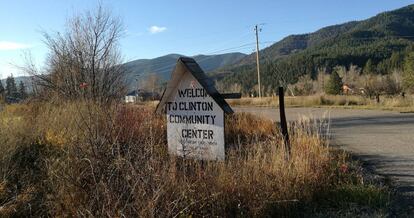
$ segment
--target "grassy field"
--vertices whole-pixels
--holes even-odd
[[[407,96],[404,98],[400,96],[388,97],[384,96],[380,96],[380,103],[377,103],[375,99],[372,99],[361,96],[352,96],[340,95],[336,96],[328,95],[315,95],[313,96],[307,96],[285,97],[285,105],[288,107],[336,107],[347,108],[370,109],[391,110],[403,112],[414,112],[414,96]],[[252,98],[232,99],[227,101],[233,106],[278,106],[278,97],[264,97],[260,99],[258,98]]]
[[[251,217],[275,216],[282,217],[325,216],[364,214],[371,216],[385,216],[389,200],[389,190],[365,178],[363,171],[358,162],[352,161],[346,153],[333,150],[318,132],[319,124],[303,120],[291,126],[292,153],[289,160],[285,159],[283,141],[275,123],[247,114],[235,114],[226,118],[226,143],[229,147],[225,162],[186,160],[167,155],[165,116],[156,116],[152,106],[126,106],[122,105],[102,106],[86,102],[70,102],[57,105],[42,103],[7,105],[0,113],[0,217],[50,216],[145,217],[198,217],[205,216],[232,217],[236,216]]]

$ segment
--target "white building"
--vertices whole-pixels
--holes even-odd
[[[125,99],[125,103],[134,103],[138,101],[138,92],[135,90],[131,92],[126,95],[124,101]]]

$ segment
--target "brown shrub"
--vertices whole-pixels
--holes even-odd
[[[131,139],[135,143],[145,143],[146,140],[157,140],[156,144],[166,144],[166,127],[165,120],[158,116],[154,116],[154,112],[151,108],[138,106],[121,106],[118,110],[116,117],[115,124],[116,128],[118,131],[117,139],[122,143],[127,143],[131,141]],[[151,139],[150,136],[158,136]]]
[[[237,113],[232,115],[226,116],[225,125],[225,137],[227,145],[244,145],[253,143],[259,141],[264,141],[272,139],[275,139],[279,130],[274,122],[246,113]]]
[[[226,118],[226,139],[228,144],[233,143],[240,146],[228,150],[226,160],[221,162],[189,160],[174,157],[167,154],[165,123],[164,117],[154,115],[153,109],[116,105],[105,108],[85,102],[79,102],[60,105],[43,105],[36,109],[36,114],[22,121],[36,130],[30,140],[39,142],[28,147],[13,141],[16,147],[14,154],[22,158],[9,158],[8,170],[13,176],[5,176],[3,171],[0,192],[1,199],[7,206],[0,210],[0,215],[16,215],[14,208],[29,208],[28,205],[37,205],[36,213],[24,209],[21,215],[68,216],[153,217],[200,216],[280,216],[296,215],[297,208],[307,204],[320,192],[338,183],[336,166],[332,166],[333,159],[328,148],[316,131],[308,131],[308,128],[316,128],[308,123],[292,126],[292,154],[290,160],[286,161],[280,136],[274,123],[246,114],[236,114]],[[25,184],[19,189],[14,189],[10,185],[17,181]],[[8,143],[7,138],[18,137],[9,131],[9,135],[2,135],[4,142]],[[14,114],[9,114],[5,119],[15,119]],[[14,195],[22,197],[17,199],[10,197]],[[32,157],[29,162],[26,156]],[[27,168],[31,164],[35,168]],[[11,190],[13,195],[7,194]]]

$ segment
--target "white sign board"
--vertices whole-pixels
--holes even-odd
[[[176,89],[166,103],[165,106],[167,122],[168,148],[169,152],[176,155],[187,158],[191,158],[211,160],[224,160],[225,156],[224,141],[224,111],[208,93],[191,73],[185,73],[181,79]]]

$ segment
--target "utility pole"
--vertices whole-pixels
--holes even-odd
[[[260,75],[260,71],[259,54],[259,43],[258,32],[262,30],[258,28],[258,25],[255,25],[256,41],[256,55],[257,69],[258,85],[259,93],[259,97],[260,99],[262,95],[261,94],[261,86]]]

